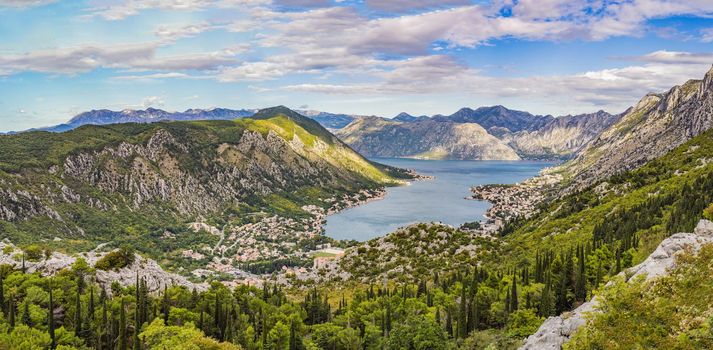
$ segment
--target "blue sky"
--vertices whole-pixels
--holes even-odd
[[[449,114],[464,106],[502,105],[539,114],[562,115],[597,111],[621,112],[648,92],[662,92],[689,79],[701,78],[713,63],[713,0],[504,0],[482,1],[458,0],[92,0],[88,1],[0,0],[0,132],[62,123],[81,111],[104,108],[116,110],[153,107],[171,110],[218,107],[235,108],[261,108],[280,104],[295,108],[391,117],[403,111],[413,114]]]

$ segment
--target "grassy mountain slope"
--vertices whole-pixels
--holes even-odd
[[[36,242],[72,251],[92,249],[97,243],[112,242],[116,244],[141,242],[141,249],[156,254],[193,246],[199,241],[213,243],[219,239],[215,236],[188,234],[184,223],[201,217],[215,223],[235,221],[250,222],[256,214],[263,215],[272,213],[287,217],[303,217],[308,214],[300,207],[311,204],[326,208],[342,195],[396,183],[407,174],[401,170],[369,162],[340,141],[317,123],[284,108],[259,111],[255,119],[239,119],[232,121],[192,121],[86,126],[64,133],[32,132],[0,137],[0,236],[16,243]]]
[[[639,247],[635,252],[634,262],[643,259],[669,233],[690,231],[701,217],[703,209],[713,200],[713,194],[707,191],[713,180],[713,166],[710,162],[710,156],[713,152],[713,131],[708,131],[638,169],[615,176],[542,206],[540,214],[531,219],[516,224],[516,229],[505,237],[512,263],[519,264],[533,261],[535,251],[555,247],[566,250],[580,244],[602,239],[613,244],[613,252],[623,245],[622,240],[635,238]]]

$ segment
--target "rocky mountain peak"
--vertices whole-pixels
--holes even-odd
[[[711,91],[713,88],[713,64],[712,66],[705,75],[702,83],[702,87],[701,91]]]

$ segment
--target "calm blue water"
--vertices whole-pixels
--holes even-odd
[[[326,235],[338,239],[352,239],[363,241],[389,233],[400,227],[417,222],[441,222],[457,226],[463,223],[483,219],[483,215],[490,205],[486,202],[469,200],[464,199],[470,195],[469,188],[475,185],[495,183],[505,184],[518,182],[538,174],[541,169],[554,164],[550,162],[518,161],[473,161],[423,160],[388,158],[373,158],[374,161],[402,168],[415,169],[419,174],[436,176],[434,180],[412,182],[409,186],[387,188],[386,199],[375,201],[331,215],[327,219],[325,230]]]

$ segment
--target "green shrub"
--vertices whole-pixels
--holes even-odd
[[[95,265],[95,268],[105,271],[112,270],[118,270],[127,266],[134,262],[134,249],[126,247],[122,247],[121,249],[114,251],[108,253],[98,260]]]
[[[708,219],[709,220],[713,220],[713,203],[712,203],[704,210],[703,214],[704,218]]]
[[[39,261],[43,256],[43,248],[38,245],[34,244],[28,246],[24,249],[26,260],[33,261]]]

